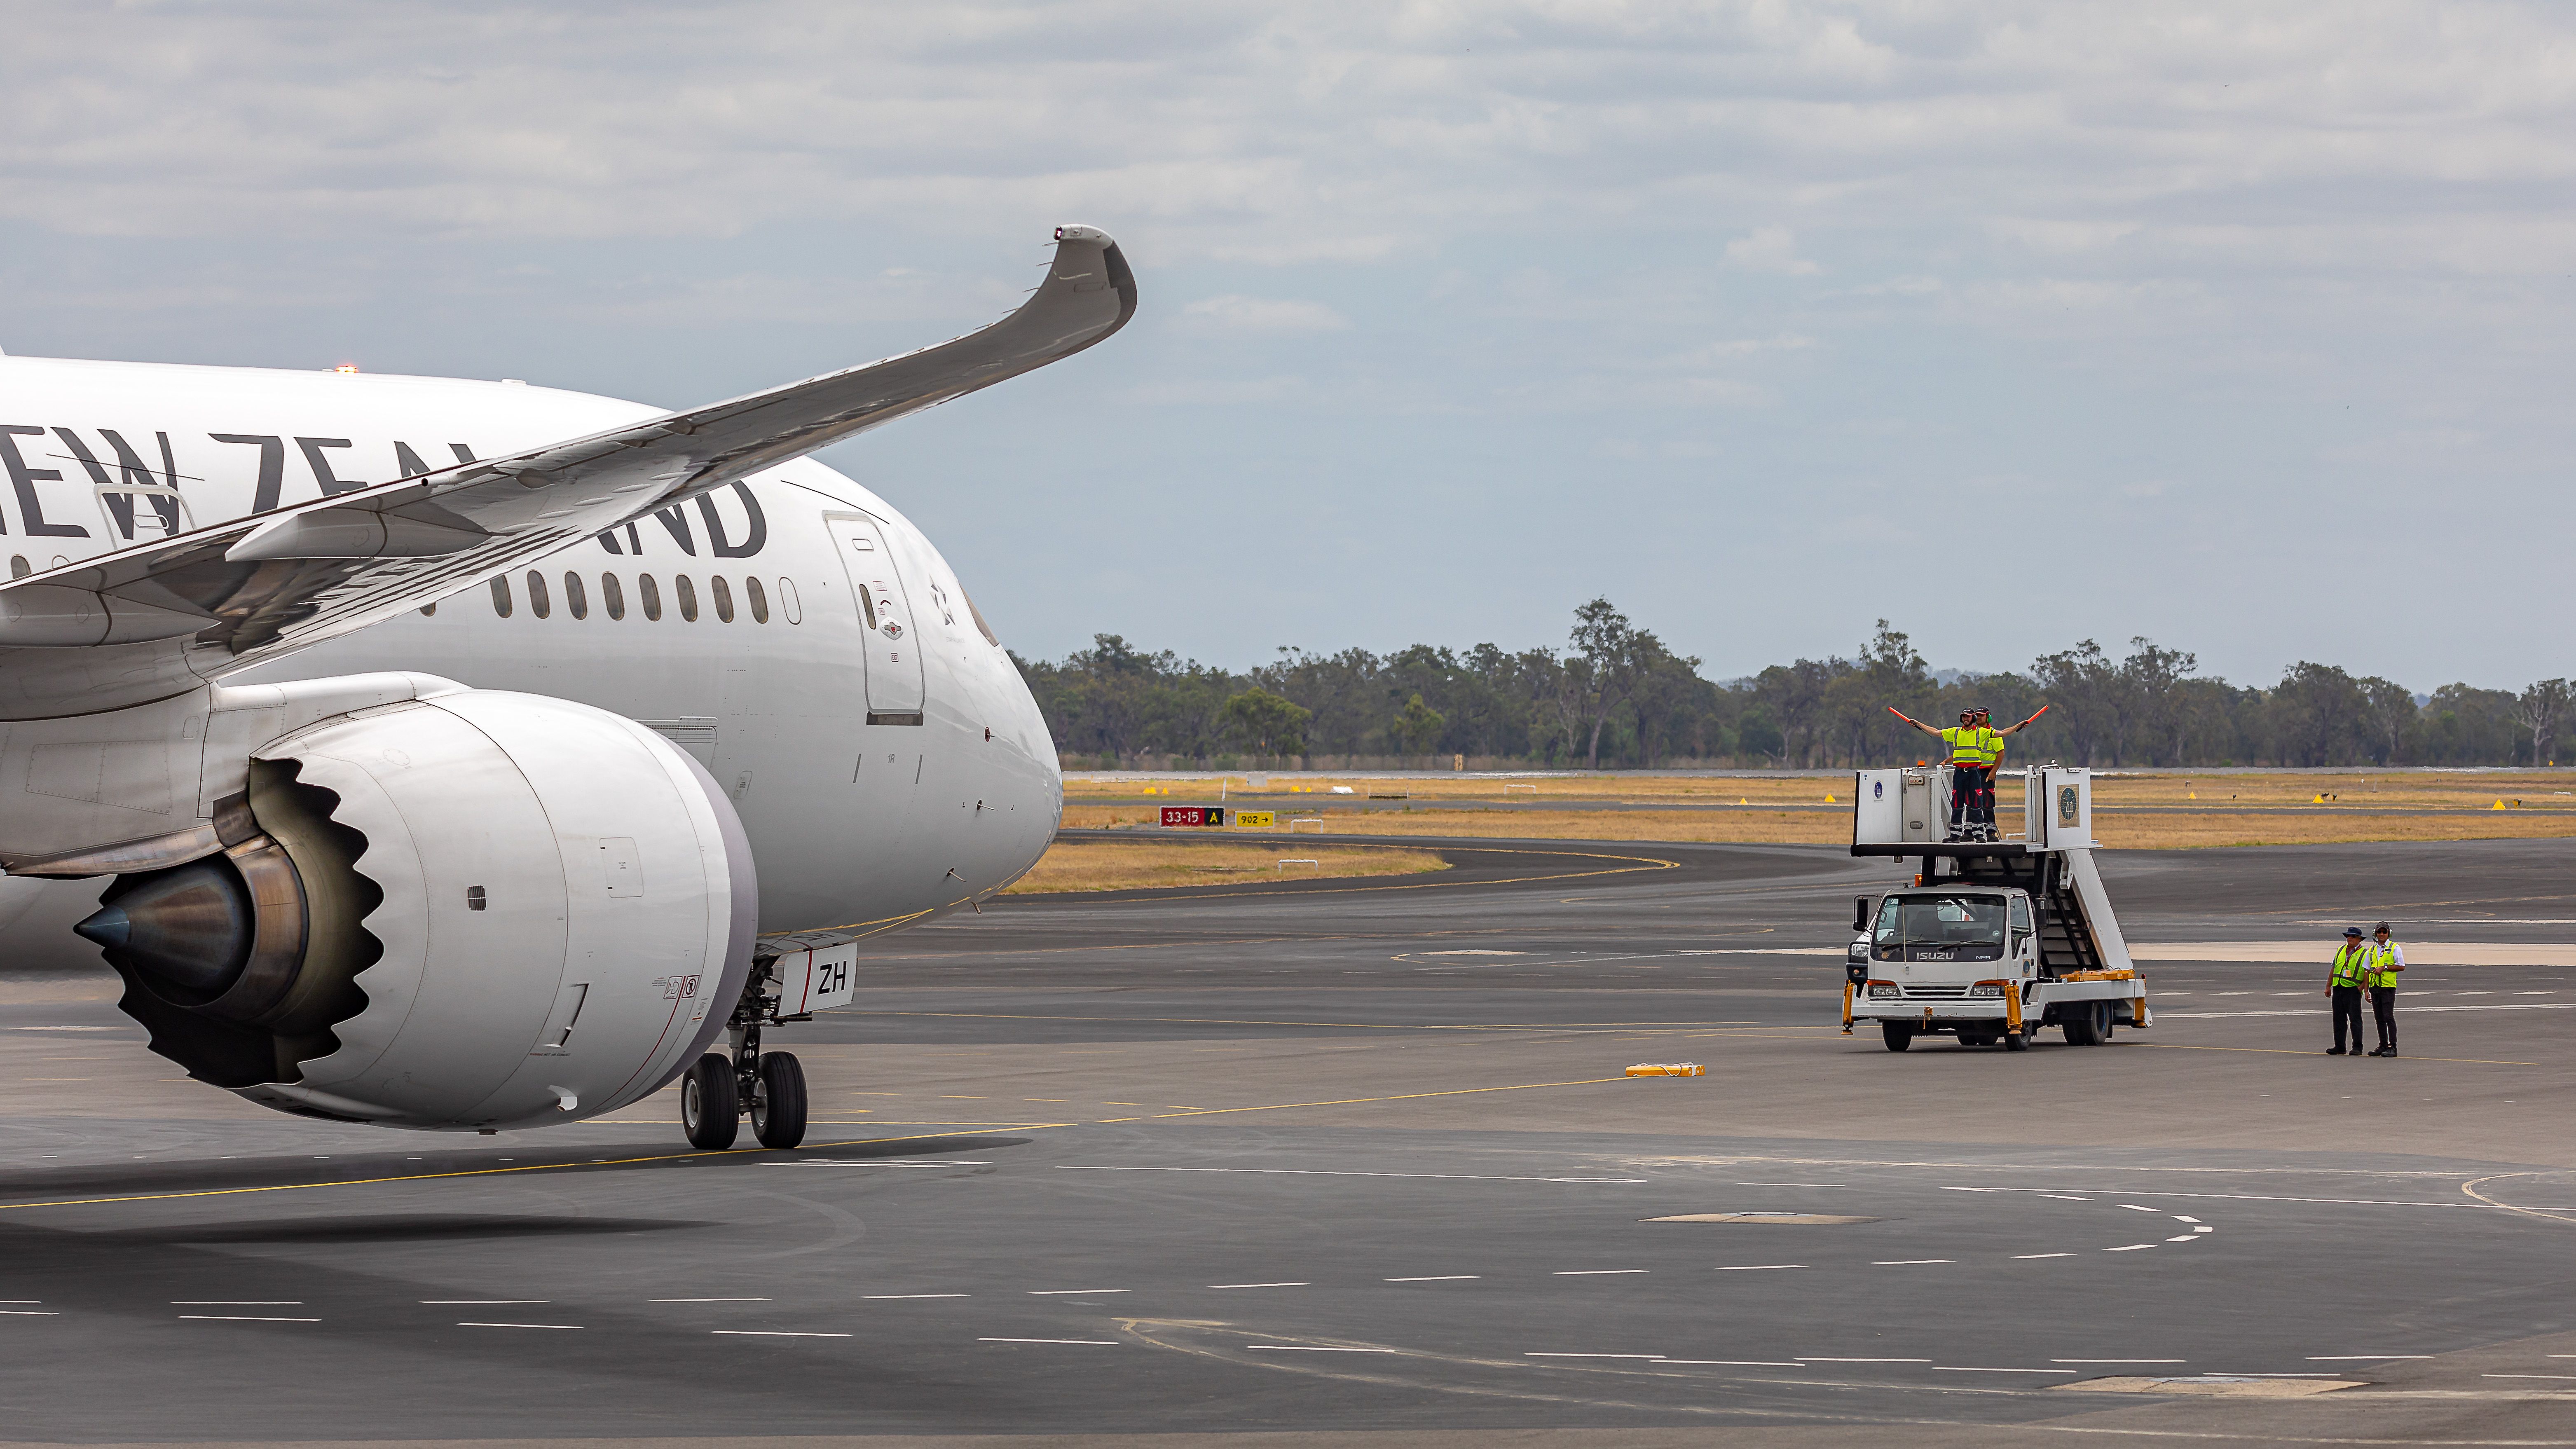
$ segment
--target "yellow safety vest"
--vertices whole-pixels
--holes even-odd
[[[1990,768],[1998,765],[2005,749],[2003,735],[1989,727],[1979,727],[1978,747],[1984,764]]]
[[[2392,945],[2373,945],[2364,948],[2372,956],[2372,968],[2365,983],[2371,987],[2394,988],[2398,983],[2397,979],[2398,973],[2395,969],[2396,953]]]
[[[1986,752],[1984,737],[1992,736],[1992,731],[1966,727],[1939,730],[1939,735],[1949,747],[1950,757],[1947,763],[1954,766],[1972,766],[1983,767],[1991,763],[1993,757]]]
[[[2332,986],[2360,988],[2373,973],[2371,964],[2375,957],[2374,949],[2366,946],[2339,948],[2333,963],[2331,981]]]

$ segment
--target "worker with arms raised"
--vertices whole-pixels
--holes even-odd
[[[2046,711],[2047,705],[2019,724],[1999,730],[1992,728],[1988,711],[1979,706],[1961,710],[1959,728],[1936,730],[1890,707],[1890,712],[1913,728],[1941,739],[1947,747],[1952,778],[1951,820],[1946,842],[1998,840],[1995,822],[1993,778],[2004,751],[2003,738],[2026,728]]]

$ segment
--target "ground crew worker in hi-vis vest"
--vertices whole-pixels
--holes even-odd
[[[2398,974],[2406,969],[2402,949],[2393,943],[2389,924],[2383,921],[2375,925],[2372,970],[2367,982],[2379,1043],[2372,1056],[2397,1057],[2395,1012]]]
[[[1991,726],[1989,713],[1979,706],[1961,710],[1959,728],[1935,730],[1890,707],[1890,712],[1909,725],[1944,741],[1952,774],[1951,820],[1945,843],[1998,840],[1994,815],[1993,777],[2004,752],[2003,738],[2027,727],[2046,711],[2046,706],[2021,723],[1998,731]]]
[[[2376,969],[2376,950],[2363,941],[2363,932],[2357,927],[2346,928],[2344,944],[2334,957],[2327,991],[2333,1009],[2333,1044],[2328,1055],[2346,1055],[2345,1036],[2347,1021],[2350,1027],[2350,1055],[2363,1055],[2361,1003],[2363,990]]]

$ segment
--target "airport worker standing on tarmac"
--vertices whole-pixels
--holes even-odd
[[[2392,940],[2390,925],[2383,920],[2375,926],[2372,969],[2367,983],[2379,1044],[2372,1056],[2397,1057],[2395,1011],[2397,991],[2396,975],[2406,969],[2402,951]]]
[[[2047,705],[2020,723],[1999,731],[1991,727],[1989,712],[1979,706],[1961,710],[1958,728],[1936,730],[1889,706],[1890,712],[1913,728],[1941,739],[1949,751],[1946,762],[1952,773],[1951,820],[1945,843],[1997,840],[1994,812],[1993,777],[2004,750],[2003,737],[2021,731],[2046,712]]]
[[[2347,927],[2344,943],[2333,960],[2327,994],[2331,998],[2334,1043],[2328,1055],[2346,1055],[2345,1034],[2347,1020],[2350,1026],[2350,1055],[2363,1055],[2361,1003],[2364,985],[2375,971],[2376,948],[2365,944],[2360,927]]]

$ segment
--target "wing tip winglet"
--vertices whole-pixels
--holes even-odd
[[[1088,225],[1068,223],[1054,228],[1054,238],[1059,246],[1096,246],[1100,248],[1102,263],[1110,284],[1118,294],[1120,306],[1116,321],[1092,341],[1101,340],[1121,329],[1133,316],[1138,300],[1138,291],[1135,276],[1115,238],[1102,229]]]

